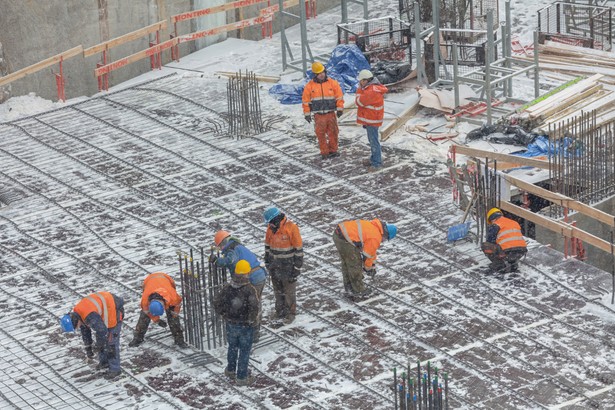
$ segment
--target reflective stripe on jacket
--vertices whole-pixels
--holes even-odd
[[[174,307],[173,311],[178,315],[180,311],[182,298],[176,291],[176,285],[173,279],[168,274],[161,272],[155,272],[146,277],[143,283],[143,290],[141,302],[141,307],[144,313],[148,314],[149,317],[153,319],[158,318],[158,316],[152,316],[149,312],[149,306],[150,302],[149,297],[154,293],[159,294],[164,300],[164,307],[166,311],[170,307]]]
[[[80,316],[81,320],[85,323],[88,315],[92,313],[97,313],[101,318],[107,329],[113,328],[118,324],[117,309],[113,296],[110,292],[97,292],[86,297],[76,304],[73,310]]]
[[[387,87],[379,83],[377,79],[374,78],[366,87],[357,89],[355,101],[358,108],[357,115],[357,123],[363,125],[380,127],[382,125],[384,116],[384,94],[388,92]]]
[[[520,225],[514,220],[504,217],[500,217],[492,222],[500,228],[497,234],[496,243],[504,250],[512,248],[525,248],[527,245],[522,235]]]
[[[335,79],[328,78],[320,84],[313,79],[306,84],[302,95],[303,109],[304,114],[322,114],[335,111],[342,111],[344,107],[343,94],[342,90],[339,84]]]
[[[302,238],[300,234],[299,229],[295,223],[284,217],[280,223],[279,229],[274,234],[270,226],[267,230],[265,240],[265,261],[268,265],[274,263],[277,268],[287,272],[291,272],[293,268],[298,270],[302,267],[304,254],[302,244]]]
[[[384,234],[384,229],[380,220],[376,219],[370,221],[364,220],[358,220],[344,221],[338,225],[340,231],[345,239],[359,248],[364,258],[364,266],[368,268],[372,267],[377,257],[377,251],[382,242]]]

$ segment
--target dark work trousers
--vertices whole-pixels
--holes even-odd
[[[166,319],[170,330],[173,336],[176,343],[183,342],[184,340],[180,322],[179,316],[175,314],[172,310],[168,309],[166,313],[167,318]],[[134,338],[138,340],[143,341],[151,320],[148,315],[141,311],[134,333]]]
[[[100,365],[103,366],[109,365],[109,372],[120,372],[120,338],[122,322],[120,320],[115,327],[108,329],[108,341],[107,348],[99,352],[98,356]]]
[[[355,245],[347,241],[334,232],[332,236],[335,245],[339,253],[341,260],[344,289],[348,292],[355,294],[363,294],[366,290],[363,279],[364,279],[363,270],[363,263],[360,251]]]
[[[239,381],[247,378],[249,374],[248,369],[249,359],[253,341],[254,328],[250,325],[236,324],[232,324],[227,322],[226,326],[228,346],[227,355],[227,370],[231,372],[236,372],[236,377]]]
[[[296,281],[291,282],[288,280],[289,276],[285,273],[275,270],[270,271],[271,279],[275,295],[275,310],[278,318],[285,318],[289,315],[296,316]]]
[[[321,155],[326,155],[338,151],[338,138],[339,130],[337,122],[336,112],[330,112],[325,114],[314,114],[315,133],[317,137]]]

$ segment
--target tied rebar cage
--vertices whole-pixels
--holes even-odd
[[[560,2],[555,2],[538,11],[538,27],[540,43],[549,40],[571,45],[608,51],[612,50],[612,36],[613,32],[612,15],[612,8],[602,6]]]
[[[213,302],[216,297],[228,280],[227,269],[218,267],[215,262],[219,255],[212,248],[207,258],[202,247],[200,253],[200,262],[194,260],[192,248],[189,253],[178,251],[182,295],[183,327],[185,340],[191,345],[202,351],[223,346],[226,342],[226,334],[223,318],[214,311]]]
[[[229,79],[227,86],[228,116],[229,124],[229,132],[231,136],[239,138],[246,137],[258,134],[264,131],[262,116],[259,89],[259,84],[255,74],[247,71],[243,74],[240,70],[236,75]]]
[[[615,194],[615,121],[596,126],[596,112],[584,114],[564,123],[551,125],[549,131],[549,156],[551,191],[564,195],[586,204],[595,204]],[[554,205],[549,208],[550,217],[562,217],[564,211],[562,207]]]
[[[440,28],[465,29],[487,29],[487,24],[486,16],[489,11],[493,11],[495,16],[499,16],[498,0],[439,0],[440,8],[439,12],[440,20]],[[417,0],[399,0],[399,7],[400,19],[409,23],[412,27],[415,21],[414,14],[414,4]],[[431,24],[432,18],[432,0],[419,0],[420,10],[420,20],[422,29],[426,28]]]

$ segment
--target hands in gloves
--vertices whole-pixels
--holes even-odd
[[[165,320],[161,319],[159,319],[157,323],[158,325],[159,326],[165,328],[167,327],[167,322]]]
[[[305,117],[304,117],[307,122],[310,123],[312,122],[312,118],[311,115],[305,115]]]
[[[339,118],[343,115],[343,111],[339,110],[336,112],[337,118]]]
[[[368,276],[373,278],[375,276],[376,272],[376,267],[374,266],[370,267],[365,267],[363,268],[364,274]]]

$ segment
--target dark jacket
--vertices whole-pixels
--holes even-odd
[[[228,322],[234,324],[256,326],[258,320],[260,304],[256,289],[248,280],[240,282],[234,280],[224,286],[224,287],[214,300],[214,309],[219,314]]]

